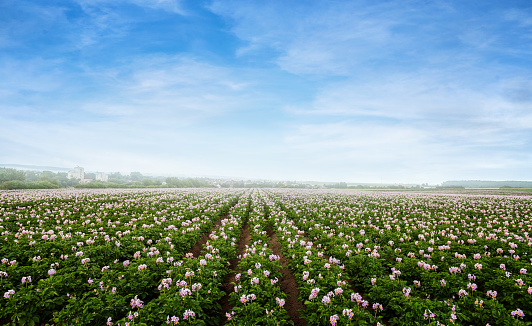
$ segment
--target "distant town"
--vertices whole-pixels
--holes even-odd
[[[532,188],[532,181],[489,181],[475,180],[447,181],[440,184],[433,185],[426,183],[419,184],[375,183],[329,182],[307,181],[279,181],[236,178],[210,177],[191,177],[157,176],[145,175],[140,172],[132,172],[125,174],[118,172],[107,173],[103,172],[86,172],[84,167],[78,166],[71,169],[8,164],[0,164],[0,189],[8,190],[15,189],[44,189],[67,188],[203,188],[207,187],[214,188],[292,188],[315,189],[377,189],[392,190],[409,189],[413,190],[420,189],[491,189]]]
[[[97,172],[89,174],[85,174],[84,169],[83,167],[76,167],[72,170],[68,172],[67,177],[69,179],[78,179],[80,184],[86,184],[94,181],[107,182],[108,182],[109,178],[109,176],[105,173],[101,172]]]

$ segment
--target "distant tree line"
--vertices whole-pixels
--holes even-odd
[[[345,182],[338,182],[340,183],[329,184],[325,185],[326,188],[337,189],[391,189],[389,190],[398,189],[420,189],[423,188],[419,185],[406,186],[404,185],[366,185],[368,184],[350,185],[350,186]]]
[[[532,181],[495,181],[473,180],[463,180],[459,181],[447,181],[442,183],[442,187],[452,187],[475,188],[532,188]]]
[[[308,188],[312,188],[314,187],[308,184],[292,182],[282,182],[260,181],[253,181],[249,180],[245,181],[241,180],[239,181],[227,180],[227,181],[219,183],[220,187],[225,188],[299,188],[303,189]]]
[[[88,183],[80,184],[79,179],[69,179],[66,172],[60,172],[56,173],[49,171],[24,171],[11,168],[0,168],[0,189],[6,190],[19,189],[46,189],[67,188],[71,187],[80,188],[158,188],[162,187],[179,188],[187,188],[214,187],[204,179],[195,179],[193,178],[181,179],[173,177],[159,177],[145,176],[138,172],[131,172],[130,175],[123,175],[119,172],[111,173],[107,182],[96,181],[93,173],[86,173],[85,178],[94,180]]]
[[[339,189],[418,189],[422,187],[418,185],[407,187],[403,185],[349,185],[345,182],[341,182],[321,185],[289,181],[276,182],[272,181],[242,180],[224,180],[204,178],[186,178],[155,176],[146,176],[139,172],[132,172],[128,175],[123,174],[116,172],[108,174],[108,181],[104,182],[95,180],[95,173],[85,173],[85,178],[93,181],[82,183],[77,179],[69,179],[66,172],[36,171],[24,171],[11,168],[0,168],[0,189],[43,189],[66,188],[72,187],[79,188],[198,188],[209,187],[232,188],[289,188],[312,189],[320,188]],[[514,183],[509,186],[519,186]],[[454,184],[453,188],[458,187]],[[444,187],[449,186],[444,184]]]
[[[210,184],[204,178],[189,178],[183,179],[175,177],[166,177],[160,176],[154,177],[150,176],[146,176],[139,172],[132,172],[128,175],[122,175],[120,172],[110,173],[108,182],[93,181],[89,183],[76,185],[75,188],[191,188],[214,187]]]
[[[38,172],[32,171],[23,171],[10,168],[0,168],[0,189],[50,189],[73,186],[79,181],[68,179],[67,174],[62,172],[56,173],[49,171]]]

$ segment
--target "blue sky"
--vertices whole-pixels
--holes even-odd
[[[158,174],[229,176],[270,179],[369,182],[440,182],[457,179],[532,180],[532,4],[528,1],[286,1],[110,0],[43,1],[5,0],[0,3],[0,163],[73,167],[80,164],[90,171],[136,171]]]

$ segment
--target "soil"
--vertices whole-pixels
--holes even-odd
[[[280,256],[280,265],[284,268],[282,269],[283,277],[279,283],[281,290],[288,295],[285,307],[289,316],[292,322],[293,320],[294,326],[301,326],[306,325],[306,321],[300,317],[299,309],[305,310],[305,306],[298,300],[299,291],[297,287],[296,279],[290,271],[287,265],[288,264],[288,260],[283,254],[279,243],[277,237],[272,230],[273,229],[268,228],[267,233],[271,240],[270,247],[273,251],[274,254]]]
[[[240,238],[237,243],[237,257],[230,260],[229,262],[231,268],[234,268],[232,272],[227,275],[222,285],[223,290],[226,294],[221,298],[219,302],[222,308],[222,320],[220,325],[225,325],[227,320],[224,314],[232,310],[233,306],[229,301],[229,297],[230,293],[234,291],[234,285],[230,284],[234,281],[236,284],[236,275],[239,271],[236,269],[240,260],[250,242],[250,232],[247,219],[244,223],[242,233]]]
[[[350,290],[355,293],[359,293],[364,299],[365,295],[365,294],[357,290],[354,284],[354,281],[344,275],[344,280],[346,280],[349,290]],[[325,248],[320,248],[323,254],[323,258],[328,261],[330,257],[326,254],[323,252],[327,249]],[[384,319],[380,321],[385,325],[389,325],[388,319]],[[293,281],[291,286],[295,287],[296,285],[296,280],[292,277]],[[309,240],[305,234],[303,234],[303,238],[308,242]],[[305,325],[304,323],[302,324],[298,324],[294,321],[294,326],[301,325]],[[272,233],[273,235],[273,231],[269,230],[268,229],[268,234]],[[279,247],[280,248],[280,244],[277,244]],[[369,306],[367,309],[370,310]],[[301,306],[302,304],[298,302]],[[296,297],[297,299],[297,294]]]
[[[207,234],[203,235],[196,243],[191,249],[189,252],[191,252],[195,258],[199,257],[201,252],[203,249],[203,245],[207,243],[209,239],[209,235],[221,225],[222,220],[226,219],[228,215],[223,215],[225,216],[220,217],[216,223]]]
[[[302,326],[306,325],[306,321],[301,318],[299,310],[304,310],[307,308],[298,300],[299,292],[296,280],[288,267],[288,259],[283,255],[282,250],[277,237],[271,228],[267,228],[267,233],[271,240],[269,245],[275,255],[279,256],[283,276],[279,281],[279,285],[282,291],[288,295],[286,301],[285,307],[290,319],[294,324],[294,326]],[[224,313],[232,311],[233,305],[229,301],[229,294],[234,291],[232,283],[236,283],[236,274],[239,273],[238,266],[240,260],[250,242],[250,231],[247,219],[244,223],[241,236],[237,243],[237,257],[230,260],[229,265],[233,270],[226,276],[222,285],[222,289],[226,294],[220,299],[219,303],[222,311],[221,318],[221,326],[225,325],[227,320]],[[220,217],[209,233],[203,235],[191,249],[190,251],[197,259],[203,249],[203,245],[209,241],[209,235],[221,225],[221,223],[228,215]],[[354,290],[353,281],[347,278],[350,290]],[[330,256],[323,254],[324,258],[328,260]],[[304,234],[303,236],[307,242],[308,240]]]

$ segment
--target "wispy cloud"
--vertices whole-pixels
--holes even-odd
[[[133,4],[137,6],[157,10],[161,10],[177,14],[183,14],[186,12],[183,8],[182,1],[180,0],[76,0],[79,4],[85,8],[94,7],[98,7],[107,9],[118,5],[122,5]]]
[[[276,63],[283,69],[289,72],[299,74],[317,74],[328,73],[338,75],[350,74],[353,68],[365,62],[382,57],[382,53],[371,51],[378,47],[382,47],[393,41],[391,28],[398,23],[392,12],[380,10],[384,7],[379,5],[363,9],[351,3],[337,3],[332,6],[321,6],[313,7],[303,3],[289,9],[280,2],[250,2],[243,6],[230,1],[215,1],[211,7],[214,12],[232,18],[235,22],[232,29],[233,33],[248,43],[238,51],[239,55],[252,54],[270,47],[279,53]],[[294,16],[294,11],[301,13]]]
[[[504,14],[504,18],[508,20],[508,21],[517,22],[519,26],[524,27],[532,27],[532,15],[529,9],[528,11],[523,10],[515,9],[509,9],[511,10],[507,10]],[[532,10],[532,7],[528,8]]]

